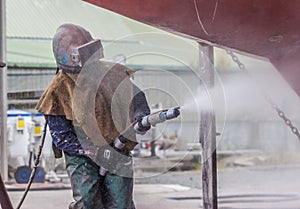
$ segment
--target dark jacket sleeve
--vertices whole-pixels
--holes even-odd
[[[133,96],[134,112],[133,121],[136,120],[140,119],[142,117],[150,114],[150,108],[149,108],[147,100],[145,95],[144,92],[135,85],[133,87],[134,98]]]
[[[48,124],[53,143],[54,146],[59,149],[72,155],[72,154],[76,154],[83,153],[83,149],[81,145],[81,143],[78,138],[74,127],[72,123],[72,121],[66,119],[66,117],[61,115],[60,116],[48,115]]]

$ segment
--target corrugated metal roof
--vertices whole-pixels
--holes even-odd
[[[29,39],[31,40],[19,39],[14,39],[8,38],[7,41],[7,61],[9,66],[30,67],[55,67],[55,61],[52,52],[51,47],[51,41],[49,40],[43,40],[45,41]]]
[[[106,39],[113,39],[130,34],[132,30],[124,23],[125,18],[122,18],[118,15],[108,15],[108,11],[79,0],[9,0],[7,3],[7,36],[12,37],[29,37],[48,38],[52,38],[58,26],[65,22],[70,22],[81,25],[90,30],[93,36]],[[118,29],[114,28],[117,24]]]
[[[51,39],[59,25],[63,23],[70,22],[81,25],[89,30],[94,37],[102,39],[104,44],[105,56],[109,58],[122,53],[126,58],[126,63],[130,65],[183,66],[190,64],[194,65],[198,63],[198,49],[195,42],[175,36],[154,28],[142,24],[82,1],[78,0],[8,0],[7,5],[7,59],[10,66],[16,65],[21,66],[55,67],[55,62],[53,58],[51,44]]]

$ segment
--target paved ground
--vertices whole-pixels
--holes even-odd
[[[219,208],[226,209],[300,209],[300,165],[290,165],[286,166],[278,166],[223,169],[218,172],[218,180]],[[193,171],[191,172],[174,172],[156,176],[149,177],[146,179],[138,179],[135,186],[134,197],[138,209],[172,209],[201,208],[201,200],[202,192],[201,188],[200,171]],[[31,191],[24,203],[22,209],[66,209],[68,204],[72,200],[69,188],[61,190]],[[23,192],[11,191],[10,190],[9,194],[15,207]]]

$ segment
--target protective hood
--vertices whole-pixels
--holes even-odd
[[[98,60],[103,57],[103,51],[101,41],[98,39],[93,39],[90,33],[82,27],[77,25],[71,24],[62,24],[57,30],[54,36],[52,41],[53,53],[58,67],[67,72],[72,73],[79,73],[81,69],[86,63],[89,59]]]

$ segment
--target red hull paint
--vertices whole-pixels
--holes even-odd
[[[294,89],[300,96],[300,78],[299,74],[300,58],[300,0],[198,0],[163,0],[155,1],[133,0],[124,1],[114,0],[84,0],[91,3],[144,23],[173,32],[188,36],[199,41],[206,41],[218,46],[231,48],[243,52],[264,57],[269,58]]]

